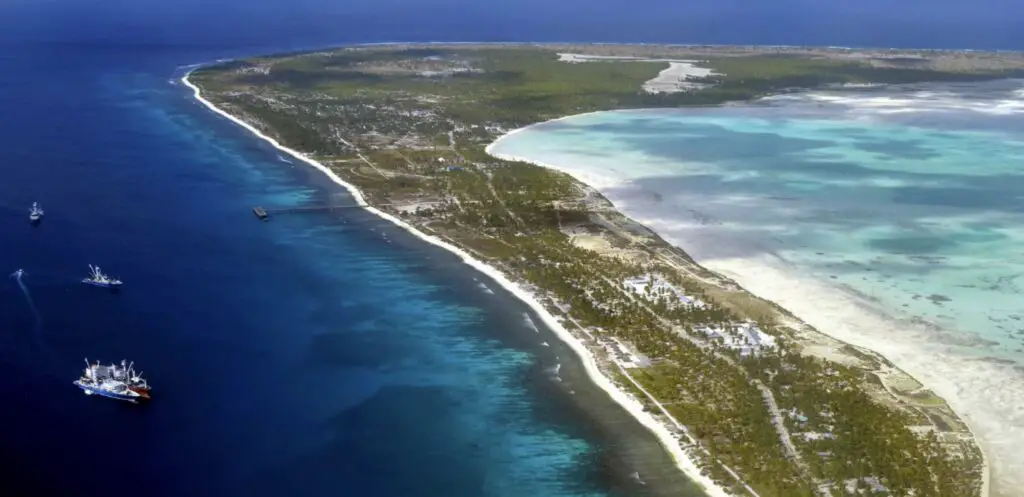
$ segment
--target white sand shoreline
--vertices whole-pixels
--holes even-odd
[[[819,293],[822,297],[802,306],[795,303],[801,298],[773,299],[768,296],[779,293],[771,289],[774,282],[784,281],[793,286],[814,283],[800,279],[793,279],[793,275],[778,268],[756,265],[739,259],[706,260],[688,252],[697,264],[722,275],[738,283],[747,291],[759,297],[775,302],[804,322],[812,325],[822,333],[839,341],[869,349],[885,357],[897,367],[943,398],[968,427],[975,442],[983,453],[981,497],[991,496],[991,460],[986,442],[997,444],[1006,442],[996,437],[979,437],[978,421],[964,415],[965,409],[956,385],[926,369],[925,361],[912,361],[906,360],[917,352],[901,344],[883,342],[868,336],[859,336],[852,330],[826,326],[830,320],[827,313],[816,309],[829,294]],[[486,147],[485,152],[499,159],[528,163],[565,173],[603,193],[604,188],[620,186],[618,182],[595,174],[588,174],[528,158],[494,152],[494,146],[502,140],[535,126],[606,112],[625,112],[656,109],[625,109],[582,113],[533,124],[509,131]],[[654,229],[654,220],[641,218],[631,215],[609,198],[618,211],[663,237],[665,241],[685,250],[681,240],[675,240],[672,236]],[[872,321],[871,325],[878,325],[880,318]],[[851,306],[855,310],[860,311],[864,309]],[[841,307],[843,303],[831,307]],[[756,281],[765,282],[759,285]]]
[[[550,314],[531,292],[506,277],[502,272],[474,258],[461,249],[438,238],[427,235],[404,221],[368,205],[359,189],[345,181],[327,167],[295,150],[285,147],[247,123],[223,110],[201,96],[201,90],[189,81],[188,77],[194,69],[190,69],[179,81],[191,90],[195,99],[211,110],[249,131],[257,137],[266,141],[279,150],[300,160],[321,171],[334,182],[348,190],[358,204],[370,212],[404,229],[420,239],[449,251],[460,257],[466,264],[487,276],[529,306],[556,335],[578,354],[591,381],[604,391],[644,426],[654,433],[662,445],[671,455],[679,469],[691,480],[700,486],[709,497],[729,497],[730,493],[702,474],[698,466],[681,448],[679,442],[667,427],[645,411],[642,404],[630,394],[622,390],[600,371],[596,359],[581,341],[568,332],[554,316]]]

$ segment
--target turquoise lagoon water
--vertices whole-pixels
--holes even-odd
[[[1024,81],[1004,81],[995,83],[843,90],[772,97],[755,103],[714,108],[628,111],[588,114],[536,125],[497,141],[490,152],[547,164],[573,174],[599,189],[622,210],[688,251],[702,263],[731,277],[759,295],[777,301],[825,332],[879,350],[950,400],[978,432],[993,463],[993,481],[995,490],[1024,488],[1020,446],[1024,439],[1024,182]]]

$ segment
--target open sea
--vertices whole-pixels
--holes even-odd
[[[202,107],[178,81],[186,65],[225,58],[360,42],[411,41],[542,41],[549,40],[1024,48],[1015,15],[974,2],[968,14],[950,0],[934,3],[926,23],[912,11],[871,0],[853,10],[729,1],[706,8],[665,1],[641,10],[624,1],[519,2],[515,6],[463,0],[418,3],[403,0],[133,1],[11,0],[0,3],[0,275],[0,427],[0,455],[5,487],[43,495],[103,496],[125,491],[148,496],[570,496],[700,496],[677,472],[651,435],[585,378],[579,361],[515,299],[450,256],[359,210],[284,216],[259,224],[249,210],[254,205],[281,207],[350,201],[341,189]],[[152,404],[138,406],[84,396],[73,384],[86,359],[133,360],[154,385]],[[89,263],[126,282],[119,295],[81,285]],[[29,226],[26,209],[35,200],[47,210],[41,226]],[[889,13],[883,20],[867,16],[872,7]],[[22,283],[5,275],[21,268]]]
[[[776,302],[827,334],[880,352],[947,398],[977,432],[992,461],[994,488],[1006,495],[1020,495],[1024,480],[1024,323],[1024,105],[1024,80],[964,84],[928,84],[791,94],[717,108],[624,111],[588,114],[536,125],[501,138],[491,152],[545,163],[576,176],[599,189],[624,212],[686,250],[705,266],[731,277],[754,293]]]
[[[221,54],[109,45],[29,44],[0,56],[0,88],[5,116],[0,122],[0,220],[3,239],[0,251],[0,374],[2,457],[6,485],[44,495],[100,496],[128,488],[148,496],[320,496],[346,494],[384,496],[576,496],[701,495],[675,468],[652,435],[587,379],[577,358],[518,301],[448,253],[432,247],[366,212],[284,214],[259,223],[249,208],[353,203],[346,193],[310,167],[300,165],[199,104],[179,81],[182,63],[206,61]],[[155,388],[150,405],[134,405],[85,395],[70,383],[80,375],[84,360],[133,360]],[[126,282],[118,295],[79,283],[93,263]],[[47,212],[40,226],[29,225],[26,208],[37,200]],[[21,283],[6,274],[25,270]]]

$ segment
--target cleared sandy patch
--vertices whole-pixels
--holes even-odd
[[[558,53],[559,61],[571,63],[610,61],[665,62],[669,63],[669,67],[663,70],[654,78],[644,83],[642,87],[646,93],[672,93],[684,91],[690,91],[709,86],[696,80],[714,75],[720,75],[708,68],[697,66],[703,61],[659,58],[648,58],[625,56],[609,56],[568,53]]]

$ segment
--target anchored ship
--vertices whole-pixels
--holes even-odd
[[[33,203],[30,209],[30,213],[29,218],[31,223],[38,223],[41,219],[44,213],[44,212],[37,202],[33,202]]]
[[[114,399],[136,403],[150,399],[150,388],[147,381],[142,377],[141,373],[136,373],[133,368],[133,363],[127,364],[125,360],[121,361],[120,365],[112,364],[104,366],[98,362],[91,364],[86,360],[87,365],[82,376],[73,383],[84,391],[86,395],[98,395]]]
[[[99,287],[116,289],[122,285],[122,281],[115,278],[112,278],[102,273],[100,267],[89,265],[91,273],[90,276],[82,280],[83,283]]]

